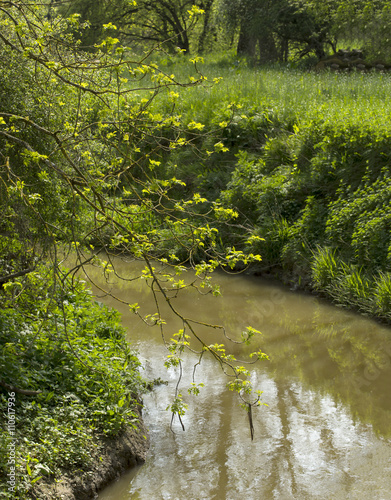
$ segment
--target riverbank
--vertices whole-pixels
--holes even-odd
[[[0,489],[4,498],[15,499],[93,498],[96,492],[127,468],[143,461],[148,445],[147,434],[142,421],[140,396],[145,390],[146,384],[140,373],[140,361],[126,338],[119,313],[94,300],[83,282],[74,281],[72,288],[54,292],[50,269],[40,266],[35,276],[29,276],[29,288],[31,296],[27,293],[17,309],[13,307],[12,296],[3,298],[4,307],[0,311],[0,408],[3,423],[0,427]]]
[[[227,210],[232,210],[230,223],[224,227],[219,211],[211,222],[219,232],[221,247],[230,247],[261,255],[264,269],[279,269],[296,288],[310,288],[338,305],[354,310],[387,323],[391,322],[391,241],[389,228],[391,219],[391,194],[390,160],[391,130],[385,114],[384,100],[390,89],[391,81],[387,74],[314,74],[287,68],[260,68],[256,70],[244,65],[235,73],[227,61],[225,65],[210,64],[207,59],[202,71],[209,77],[222,76],[222,82],[206,91],[201,87],[187,89],[177,104],[176,111],[181,114],[184,128],[197,126],[202,132],[197,139],[197,148],[178,148],[162,156],[157,175],[166,180],[173,176],[186,182],[173,193],[177,200],[199,198],[219,203]],[[157,245],[156,253],[175,254],[182,259],[180,242],[186,241],[182,228],[177,228],[175,244],[168,248],[167,238]],[[188,66],[184,64],[172,67],[175,74],[182,75]],[[165,236],[171,230],[159,222],[155,224]],[[160,103],[160,113],[168,107],[168,98]],[[203,208],[206,214],[210,206],[205,202]]]
[[[149,441],[148,432],[142,420],[142,415],[140,410],[140,420],[137,425],[137,429],[128,428],[122,433],[113,439],[98,439],[96,445],[99,450],[93,455],[91,463],[87,470],[72,472],[64,470],[62,475],[55,481],[39,483],[27,497],[36,500],[89,500],[95,498],[97,493],[127,470],[145,462],[147,451],[149,447]]]

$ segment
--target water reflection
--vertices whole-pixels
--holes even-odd
[[[238,405],[236,397],[225,389],[226,380],[216,365],[206,358],[197,370],[198,382],[205,382],[206,387],[196,399],[189,401],[189,411],[185,417],[186,433],[174,424],[175,435],[170,429],[170,417],[165,409],[174,394],[177,372],[163,368],[165,352],[157,329],[148,329],[123,307],[123,320],[129,331],[129,338],[145,359],[145,375],[152,378],[160,377],[169,381],[169,386],[158,386],[154,392],[145,396],[145,418],[151,434],[151,447],[146,464],[100,494],[99,500],[162,499],[314,499],[388,499],[391,486],[391,398],[389,389],[391,348],[390,330],[369,320],[330,306],[312,297],[290,292],[274,284],[243,276],[219,276],[224,297],[217,298],[186,295],[177,299],[177,306],[189,316],[226,325],[231,335],[237,335],[249,324],[263,332],[259,346],[271,356],[270,363],[262,362],[252,372],[253,383],[264,391],[263,400],[269,405],[254,412],[255,440],[251,442],[245,415]],[[147,289],[136,282],[131,282],[128,287],[113,285],[113,291],[134,302],[143,302],[147,312],[154,312]],[[193,359],[188,355],[184,388],[190,384]],[[175,320],[167,316],[167,326],[171,333],[178,327]],[[129,264],[120,263],[121,272],[129,273]],[[109,297],[101,300],[118,307]]]

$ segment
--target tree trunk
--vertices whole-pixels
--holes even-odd
[[[286,39],[281,39],[280,51],[281,51],[280,55],[280,59],[282,62],[286,62],[288,61],[289,53],[289,41]]]
[[[205,12],[202,32],[199,38],[198,47],[198,53],[201,54],[204,52],[205,48],[205,43],[206,39],[209,29],[209,23],[211,14],[211,10],[214,0],[206,0],[204,4],[204,1],[200,6]]]
[[[178,44],[179,48],[183,50],[187,54],[189,54],[190,50],[190,45],[188,36],[186,31],[185,29],[182,33],[177,35]]]
[[[324,44],[320,40],[316,38],[312,38],[310,42],[310,45],[311,47],[314,51],[316,55],[319,60],[323,59],[325,56]]]
[[[278,53],[277,49],[273,35],[269,32],[265,32],[259,37],[260,61],[261,64],[267,63],[274,62],[278,61]]]
[[[255,37],[249,33],[249,32],[242,24],[240,30],[239,38],[237,46],[237,55],[247,55],[254,58],[256,51],[256,43],[257,41]]]

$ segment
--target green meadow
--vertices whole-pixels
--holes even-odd
[[[252,66],[234,56],[225,55],[220,58],[209,56],[196,64],[196,68],[185,58],[177,60],[173,58],[160,61],[159,67],[168,74],[174,74],[177,80],[186,83],[191,77],[196,78],[202,75],[207,78],[204,85],[181,90],[180,99],[176,106],[176,110],[189,120],[198,119],[208,124],[221,112],[223,107],[232,104],[244,106],[248,111],[261,111],[266,107],[282,118],[294,116],[297,122],[304,123],[315,120],[336,125],[342,122],[347,125],[360,124],[374,125],[378,128],[388,127],[388,119],[391,107],[388,97],[390,93],[391,79],[389,73],[371,72],[365,73],[359,72],[343,73],[299,69],[285,65],[266,67]],[[222,78],[218,84],[213,84],[213,80]]]

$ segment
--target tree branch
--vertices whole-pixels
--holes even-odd
[[[8,384],[1,380],[0,381],[0,386],[1,386],[7,389],[8,391],[13,392],[14,392],[25,395],[37,395],[41,393],[43,391],[36,391],[24,389],[19,388]]]
[[[35,267],[32,267],[27,269],[5,276],[0,276],[0,288],[1,288],[3,284],[8,282],[15,278],[26,275],[27,274],[35,270]],[[0,384],[1,386],[1,382]]]

